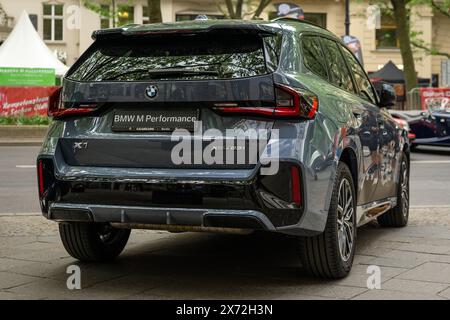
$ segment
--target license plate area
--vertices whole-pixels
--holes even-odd
[[[117,132],[171,132],[177,129],[185,129],[191,132],[195,130],[195,121],[199,121],[199,109],[191,108],[181,108],[177,109],[163,108],[153,108],[150,110],[128,110],[122,109],[114,111],[112,127],[112,131]]]

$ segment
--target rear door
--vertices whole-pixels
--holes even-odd
[[[390,197],[395,196],[395,178],[400,163],[398,158],[399,140],[397,133],[396,125],[388,111],[384,108],[380,110],[378,106],[374,88],[363,69],[355,57],[348,48],[341,45],[341,50],[344,55],[355,80],[356,91],[357,95],[361,98],[366,108],[373,110],[376,122],[373,123],[374,127],[376,124],[376,133],[378,142],[378,146],[376,154],[376,167],[379,172],[378,182],[376,186],[376,191],[373,196],[374,200],[384,199]]]
[[[270,132],[274,121],[267,116],[252,117],[224,114],[219,110],[223,107],[271,108],[274,104],[275,98],[272,74],[278,65],[278,59],[282,35],[249,31],[232,30],[220,31],[213,32],[171,33],[161,35],[157,34],[139,37],[120,37],[116,39],[98,40],[71,70],[64,84],[63,99],[67,106],[95,105],[97,112],[76,121],[67,121],[66,129],[69,133],[60,142],[66,160],[70,165],[168,168],[172,167],[183,168],[201,167],[220,168],[250,168],[255,166],[257,159],[247,157],[243,164],[236,160],[230,166],[225,160],[214,163],[205,162],[202,153],[216,135],[227,136],[231,131],[248,133],[263,130]],[[180,132],[191,135],[189,162],[185,156],[182,163],[173,163],[173,149],[185,136],[173,132]],[[89,147],[74,149],[74,143],[87,142]],[[223,146],[216,146],[215,153],[228,148],[223,142]],[[248,138],[243,148],[250,143]]]
[[[377,116],[378,110],[376,106],[365,100],[354,96],[357,90],[353,81],[345,60],[340,48],[340,44],[330,39],[322,38],[322,44],[326,60],[328,64],[328,70],[331,80],[335,86],[345,91],[345,94],[337,91],[333,93],[337,102],[337,107],[347,110],[351,110],[356,121],[356,134],[360,139],[363,157],[361,163],[363,176],[360,179],[361,184],[358,194],[359,195],[358,204],[364,204],[372,201],[376,190],[379,177],[379,164],[380,160],[378,144],[378,129]],[[343,106],[338,104],[344,104]]]

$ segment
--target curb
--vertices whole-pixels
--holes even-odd
[[[0,146],[4,147],[25,146],[42,146],[43,142],[42,140],[32,140],[34,139],[22,140],[15,139],[7,140],[1,140],[0,138]]]
[[[41,146],[48,129],[48,126],[26,125],[0,125],[0,146]]]

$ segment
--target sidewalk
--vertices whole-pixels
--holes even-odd
[[[57,231],[57,224],[35,215],[18,215],[0,216],[0,299],[83,299],[168,299],[172,298],[189,299],[407,299],[450,299],[450,208],[411,209],[410,226],[399,229],[380,228],[375,222],[358,230],[357,254],[351,274],[345,279],[332,281],[315,279],[304,275],[298,267],[295,240],[274,234],[242,236],[186,233],[174,234],[158,231],[133,231],[127,248],[116,262],[108,264],[82,264],[67,255],[61,244]],[[66,286],[66,268],[73,264],[80,265],[82,274],[82,290],[69,291]],[[368,290],[367,285],[367,268],[370,264],[381,268],[381,290]]]

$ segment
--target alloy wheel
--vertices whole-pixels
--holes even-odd
[[[408,216],[409,210],[409,184],[408,169],[407,165],[405,161],[404,162],[403,160],[401,169],[402,169],[401,193],[402,209],[403,216],[406,218]]]
[[[341,182],[339,188],[338,196],[337,217],[338,239],[339,249],[341,257],[343,261],[348,261],[352,254],[354,243],[355,228],[354,221],[354,212],[353,197],[351,188],[350,184],[348,180],[344,178]]]

